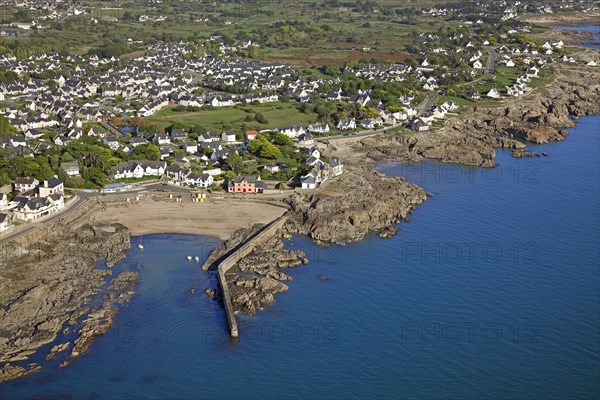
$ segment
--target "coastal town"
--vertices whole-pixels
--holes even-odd
[[[115,192],[130,189],[132,184],[152,180],[228,193],[263,193],[271,189],[312,189],[344,172],[344,160],[322,158],[318,145],[333,137],[353,135],[361,131],[430,131],[442,126],[447,117],[460,114],[468,104],[523,96],[550,79],[558,63],[595,65],[597,61],[576,59],[563,41],[545,42],[522,40],[533,28],[510,17],[518,11],[509,7],[502,12],[503,29],[500,34],[487,32],[485,20],[466,18],[455,27],[414,35],[419,45],[407,48],[413,55],[409,63],[354,63],[338,69],[327,67],[322,74],[304,73],[286,63],[239,58],[240,52],[262,46],[251,40],[234,42],[215,35],[194,42],[158,43],[147,46],[142,55],[126,60],[118,56],[37,53],[24,57],[7,52],[0,56],[0,65],[4,78],[0,85],[2,129],[0,141],[5,164],[20,159],[16,166],[2,171],[0,183],[7,188],[1,206],[4,231],[13,223],[26,222],[62,210],[64,199],[54,200],[34,185],[23,190],[17,182],[59,180],[68,188]],[[218,113],[236,109],[246,116],[232,124],[224,120],[204,127],[203,116]],[[260,110],[276,111],[285,107],[292,124],[273,126]],[[438,18],[463,11],[450,8],[422,10],[422,14]],[[296,115],[303,115],[306,124],[294,123]],[[176,117],[180,114],[190,121],[182,124]],[[217,124],[225,129],[213,130]]]
[[[221,342],[235,344],[247,321],[258,321],[297,276],[288,269],[337,256],[338,247],[361,253],[364,247],[347,245],[384,239],[393,253],[396,235],[420,205],[435,195],[437,201],[449,201],[404,172],[426,162],[437,181],[446,165],[485,175],[503,162],[556,161],[549,151],[530,146],[562,141],[583,117],[599,113],[600,92],[599,39],[594,30],[577,30],[581,19],[594,22],[600,15],[599,0],[566,0],[477,2],[365,0],[200,2],[180,0],[107,1],[0,0],[0,327],[0,364],[0,383],[40,372],[44,368],[77,368],[95,354],[91,343],[116,327],[115,343],[128,353],[131,343],[116,337],[129,334],[115,317],[137,294],[139,284],[155,285],[140,292],[160,294],[171,263],[181,267],[185,288],[167,289],[176,299],[163,314],[195,306],[215,320],[197,330],[220,334]],[[311,273],[320,284],[334,288],[342,280],[330,279],[328,270]],[[174,240],[165,252],[153,246],[160,235]],[[357,261],[376,271],[378,253]],[[179,338],[174,327],[160,340]],[[385,168],[402,165],[399,175]],[[207,239],[181,244],[190,237]],[[109,378],[116,388],[121,380]]]

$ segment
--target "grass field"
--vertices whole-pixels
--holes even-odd
[[[157,123],[164,127],[168,126],[174,122],[178,122],[187,127],[192,127],[196,125],[200,125],[209,130],[221,131],[226,130],[238,130],[255,129],[257,130],[275,128],[284,125],[299,124],[306,125],[317,120],[317,114],[306,114],[299,112],[297,108],[292,104],[277,102],[267,104],[230,107],[220,107],[213,110],[202,110],[198,112],[178,112],[174,111],[174,107],[169,107],[162,110],[153,116],[148,118],[149,121]],[[247,116],[254,118],[256,113],[261,113],[269,123],[261,124],[255,121],[245,121]]]

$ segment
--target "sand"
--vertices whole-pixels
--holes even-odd
[[[255,223],[267,223],[282,215],[287,210],[283,208],[263,203],[251,202],[210,201],[202,203],[183,202],[185,203],[144,201],[143,202],[114,206],[108,205],[104,211],[94,213],[94,221],[100,221],[118,222],[128,227],[132,236],[162,233],[195,234],[213,236],[225,241],[236,229],[247,227]]]

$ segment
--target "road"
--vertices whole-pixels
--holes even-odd
[[[98,192],[89,192],[79,191],[76,198],[67,204],[64,210],[53,214],[38,221],[27,223],[26,227],[22,228],[18,227],[14,229],[0,233],[0,245],[7,243],[62,218],[67,217],[92,198],[105,196],[106,194]],[[144,190],[167,190],[171,192],[189,193],[189,189],[180,186],[156,184],[137,187],[132,190],[125,192],[134,194]]]
[[[458,86],[467,85],[473,85],[478,83],[484,80],[492,80],[495,74],[495,70],[497,63],[497,53],[495,48],[490,46],[484,46],[484,48],[488,53],[488,58],[485,75],[473,81],[463,83]]]
[[[426,112],[432,110],[439,96],[437,93],[433,93],[428,96],[417,106],[418,114],[416,115],[420,116]]]
[[[78,209],[90,199],[95,194],[91,193],[82,193],[78,194],[72,202],[68,203],[65,210],[58,212],[39,221],[31,222],[23,229],[15,228],[14,230],[2,232],[0,235],[0,244],[4,244],[16,239],[41,227],[51,223],[61,218],[68,216]]]
[[[491,79],[494,74],[495,74],[495,70],[497,61],[497,54],[496,49],[490,46],[484,46],[484,48],[488,53],[488,60],[486,68],[486,72],[485,77],[489,79]]]
[[[362,131],[348,135],[337,135],[322,137],[315,138],[315,140],[320,141],[328,141],[346,139],[360,137],[367,137],[385,133],[386,131],[401,127],[402,127],[406,124],[399,124],[375,130],[368,130]]]
[[[114,126],[109,123],[105,122],[100,122],[101,127],[102,126],[111,133],[117,136],[117,137],[121,135],[121,134]]]

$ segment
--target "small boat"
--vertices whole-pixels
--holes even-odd
[[[144,248],[143,244],[142,243],[143,236],[140,236],[140,243],[138,245],[138,249],[143,250]]]
[[[194,258],[196,262],[199,262],[200,260],[198,256],[195,256]]]
[[[191,261],[192,260],[192,256],[188,255],[187,258],[188,261]]]

